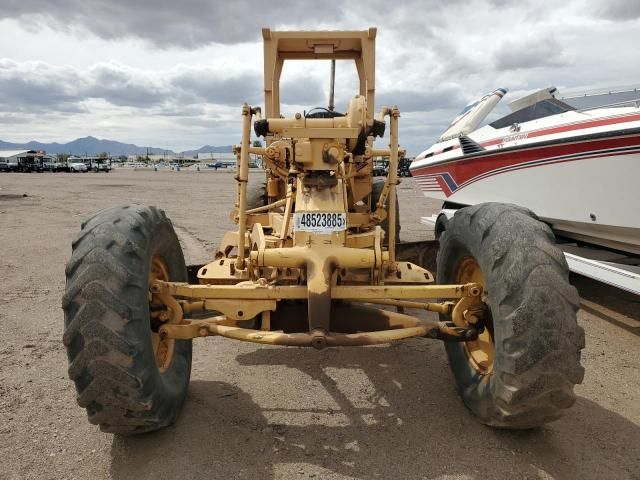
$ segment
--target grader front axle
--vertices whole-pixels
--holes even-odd
[[[150,292],[167,306],[163,317],[168,319],[158,330],[163,338],[186,339],[216,335],[238,340],[264,344],[292,346],[312,346],[319,349],[331,346],[359,346],[380,344],[412,337],[425,337],[450,341],[469,341],[477,338],[485,306],[481,300],[482,288],[479,284],[418,286],[334,286],[331,290],[331,303],[327,318],[327,329],[312,328],[304,332],[272,331],[272,324],[285,325],[289,328],[309,312],[305,304],[309,294],[308,286],[291,286],[269,285],[266,281],[232,286],[195,284],[159,281],[151,283]],[[358,302],[394,306],[399,309],[416,308],[451,315],[452,322],[425,320],[406,314],[359,304]],[[222,314],[191,320],[183,318],[185,312],[214,311]],[[252,319],[260,319],[260,328],[243,328],[240,324]],[[403,299],[427,299],[431,298],[448,299],[452,301],[422,303]]]

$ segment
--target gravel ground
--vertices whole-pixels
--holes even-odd
[[[623,479],[640,478],[640,330],[639,299],[582,278],[573,278],[584,300],[578,321],[586,329],[587,345],[582,358],[587,371],[583,385],[577,387],[578,402],[561,420],[539,429],[521,432],[499,431],[478,424],[458,399],[441,343],[418,339],[381,347],[316,351],[259,346],[215,338],[195,341],[192,380],[187,402],[178,423],[160,432],[129,439],[102,433],[86,421],[85,412],[76,405],[73,384],[68,380],[66,355],[61,341],[63,324],[60,302],[64,287],[64,265],[70,255],[71,241],[84,218],[97,210],[117,204],[138,203],[161,206],[173,220],[190,263],[205,263],[231,223],[227,214],[234,197],[233,179],[229,173],[115,171],[109,174],[0,174],[0,411],[0,478],[160,479],[169,478],[296,478],[422,479],[539,478]],[[418,217],[436,212],[439,203],[423,199],[409,178],[399,189],[404,240],[427,238]]]

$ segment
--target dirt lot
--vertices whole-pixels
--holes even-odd
[[[162,206],[174,222],[190,263],[206,262],[225,230],[232,226],[227,213],[233,199],[232,175],[225,173],[119,171],[106,174],[0,174],[0,459],[0,478],[162,479],[167,478],[312,478],[407,479],[554,478],[609,479],[640,478],[640,335],[639,300],[581,278],[574,279],[585,302],[578,321],[586,329],[587,345],[582,358],[587,372],[575,406],[560,420],[541,429],[523,432],[498,431],[478,424],[458,399],[442,345],[432,341],[414,340],[383,347],[318,351],[263,347],[214,338],[196,340],[191,388],[184,412],[175,425],[161,432],[129,439],[101,433],[75,403],[75,390],[66,375],[67,359],[61,340],[63,321],[60,304],[64,286],[64,266],[82,219],[97,210],[117,204],[138,203]],[[404,240],[416,240],[425,235],[418,218],[434,211],[439,204],[422,199],[409,179],[401,185],[400,196]]]

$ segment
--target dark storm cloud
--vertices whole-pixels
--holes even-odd
[[[204,116],[206,113],[206,108],[202,105],[181,105],[179,109],[173,108],[169,106],[158,108],[153,110],[153,115],[159,116],[172,117],[189,117]]]
[[[41,62],[28,62],[20,63],[9,60],[0,60],[0,109],[6,111],[33,110],[34,107],[65,112],[84,111],[83,102],[93,99],[100,99],[114,106],[140,108],[154,108],[163,115],[180,115],[180,111],[193,112],[194,107],[209,104],[239,106],[244,102],[257,105],[262,102],[262,80],[258,74],[251,72],[234,72],[231,76],[226,72],[206,67],[184,67],[166,71],[143,71],[112,63],[101,63],[84,70],[51,65]],[[313,104],[323,97],[319,81],[303,78],[288,79],[281,87],[288,92],[283,102],[298,104]]]
[[[425,85],[411,86],[411,89],[397,90],[383,90],[377,95],[376,102],[378,106],[377,109],[384,105],[386,106],[397,105],[401,112],[427,112],[437,110],[453,108],[460,108],[464,105],[465,99],[462,91],[459,87],[454,85],[442,86]]]
[[[31,25],[38,24],[65,31],[81,26],[103,39],[141,38],[161,47],[197,48],[213,42],[227,44],[259,41],[262,26],[318,28],[318,24],[330,29],[336,29],[347,23],[352,28],[366,28],[371,24],[384,23],[385,28],[394,29],[401,24],[404,36],[416,33],[429,36],[430,28],[429,23],[437,20],[439,14],[447,5],[437,0],[413,0],[394,5],[393,15],[388,15],[389,5],[386,0],[371,0],[363,5],[339,0],[325,0],[321,2],[304,2],[293,0],[279,0],[266,3],[258,0],[235,0],[231,1],[203,0],[176,1],[172,0],[38,0],[7,0],[0,11],[0,19],[11,18]],[[468,2],[462,1],[452,1],[449,5]]]
[[[66,91],[59,85],[44,81],[31,81],[27,79],[14,77],[10,78],[0,77],[0,103],[6,110],[13,109],[19,111],[24,111],[44,107],[55,108],[60,111],[78,111],[78,107],[74,104],[79,100],[77,96]]]
[[[77,103],[79,99],[78,90],[78,81],[73,74],[75,69],[67,68],[60,68],[53,70],[46,65],[38,62],[28,62],[21,64],[8,60],[0,60],[0,106],[3,111],[32,111],[36,108],[54,108],[60,112],[81,111]]]
[[[323,105],[327,102],[319,79],[302,76],[298,77],[283,79],[280,86],[281,94],[281,102],[292,105],[302,105],[311,107],[319,105]],[[262,96],[259,101],[262,102]]]
[[[173,94],[184,103],[196,103],[200,102],[230,105],[240,105],[245,102],[254,105],[260,105],[263,100],[263,89],[262,76],[253,72],[247,72],[239,74],[226,72],[216,68],[190,68],[178,73],[170,79]],[[281,84],[282,100],[283,104],[298,105],[313,105],[323,98],[322,87],[317,79],[302,76],[293,78],[284,79]]]
[[[544,85],[555,84],[560,88],[635,82],[638,71],[631,46],[637,37],[635,21],[640,17],[640,0],[567,0],[529,0],[514,2],[507,0],[420,0],[351,2],[328,0],[322,2],[223,0],[3,0],[0,14],[13,30],[28,30],[23,37],[5,41],[3,55],[12,56],[20,62],[0,61],[0,111],[24,116],[33,111],[55,112],[60,118],[75,111],[90,111],[97,121],[120,117],[134,118],[138,129],[175,118],[176,128],[222,130],[217,120],[230,117],[243,102],[262,104],[263,90],[260,62],[262,27],[297,30],[362,29],[378,25],[376,111],[384,104],[401,107],[403,145],[422,148],[438,135],[469,100],[500,85],[513,89],[509,100]],[[307,108],[327,104],[327,78],[314,70],[298,69],[283,78],[282,103]],[[84,41],[95,36],[108,41],[95,43],[116,62],[103,64],[100,56],[90,68],[77,67],[93,62]],[[69,54],[68,61],[76,67],[22,61],[31,57],[51,62],[75,41],[82,55]],[[337,73],[344,90],[337,88],[336,107],[343,112],[354,90],[348,76]],[[33,42],[39,29],[56,44],[43,51],[62,45],[52,57],[30,53],[41,47]],[[184,62],[190,65],[159,70],[157,65],[177,65]],[[253,64],[241,63],[249,50]],[[21,39],[28,39],[28,48],[17,48]],[[148,52],[153,59],[135,58]],[[122,42],[121,39],[139,39],[144,42]]]
[[[161,79],[153,79],[147,74],[141,74],[133,70],[113,64],[98,64],[90,69],[84,76],[85,82],[79,94],[85,97],[103,99],[112,104],[120,106],[143,107],[162,104],[166,101],[170,91],[162,84]]]
[[[210,42],[231,43],[257,40],[260,30],[257,25],[264,17],[246,2],[240,1],[225,1],[193,0],[186,2],[177,2],[173,0],[62,0],[54,2],[47,0],[9,0],[8,5],[4,6],[0,12],[0,18],[17,18],[23,21],[37,22],[49,25],[54,28],[66,30],[73,26],[82,26],[99,36],[107,39],[133,37],[146,39],[160,46],[196,47]],[[292,0],[286,4],[295,4]]]
[[[33,111],[34,108],[63,112],[86,111],[81,102],[91,99],[101,99],[113,105],[139,107],[159,105],[166,101],[170,92],[168,88],[157,82],[152,81],[140,72],[113,64],[99,64],[85,70],[64,66],[55,66],[41,62],[28,62],[20,63],[2,59],[0,63],[0,104],[6,109],[19,111],[26,110]]]
[[[212,68],[189,68],[175,74],[169,81],[173,91],[181,100],[187,103],[196,103],[203,102],[207,103],[241,105],[244,101],[254,105],[260,101],[262,89],[261,76],[253,72],[239,74],[235,73],[231,75],[227,72]]]
[[[239,117],[241,104],[245,102],[255,105],[262,104],[262,81],[258,73],[233,71],[232,76],[224,77],[228,72],[206,67],[184,67],[166,71],[143,71],[113,63],[102,63],[83,70],[71,67],[56,66],[40,62],[28,62],[20,63],[8,60],[0,60],[0,112],[14,113],[69,114],[95,111],[91,101],[97,100],[131,114],[137,109],[142,115],[180,118],[180,123],[212,128],[217,127],[214,120],[231,107],[237,108]],[[289,104],[309,106],[324,104],[322,88],[318,80],[303,76],[290,78],[283,81],[283,105]]]
[[[198,47],[212,42],[225,43],[235,43],[257,41],[260,35],[260,28],[264,25],[281,24],[282,11],[312,14],[313,10],[322,11],[326,6],[327,1],[317,5],[289,0],[281,0],[265,9],[265,3],[245,0],[223,1],[201,0],[180,1],[170,0],[62,0],[54,2],[47,0],[10,0],[0,11],[0,18],[17,18],[23,21],[47,23],[54,28],[67,30],[70,26],[82,26],[99,36],[106,39],[134,37],[146,39],[161,47],[176,46],[188,48]]]
[[[0,124],[12,125],[23,124],[27,124],[33,121],[33,116],[26,115],[4,114],[0,116]]]
[[[557,42],[553,36],[537,37],[532,37],[505,39],[504,46],[494,53],[494,63],[497,70],[507,71],[508,70],[531,69],[543,67],[552,67],[563,66],[568,63],[561,45]]]
[[[608,19],[616,21],[632,21],[640,18],[640,2],[637,0],[609,0],[603,4],[598,5],[597,11],[603,16]]]

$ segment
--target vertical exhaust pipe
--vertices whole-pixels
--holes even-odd
[[[329,99],[328,110],[333,112],[335,107],[334,103],[335,81],[335,70],[336,60],[332,58],[331,63],[330,88]]]

